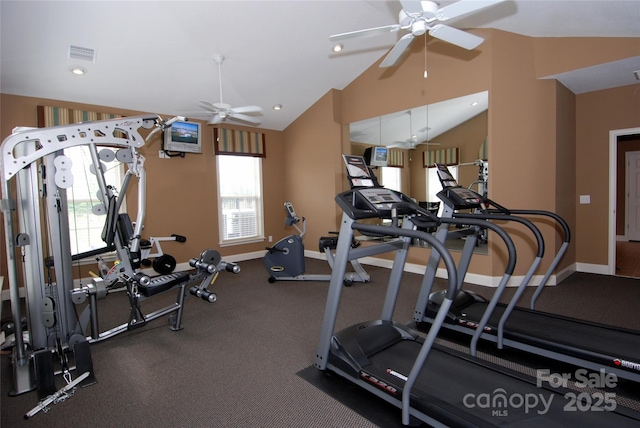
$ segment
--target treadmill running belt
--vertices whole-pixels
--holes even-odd
[[[560,344],[559,348],[565,351],[568,347],[577,349],[574,355],[580,355],[582,350],[634,361],[638,359],[638,351],[640,347],[640,334],[627,330],[614,328],[575,319],[561,317],[521,308],[517,308],[511,314],[505,326],[505,337],[533,344],[537,341],[544,341]],[[486,308],[486,303],[475,303],[464,309],[468,319],[475,320],[480,320]],[[497,329],[499,320],[507,306],[497,305],[487,325]]]
[[[537,387],[534,379],[529,382],[519,379],[520,375],[490,369],[480,364],[469,361],[469,357],[462,357],[435,344],[411,394],[421,398],[412,400],[412,406],[430,416],[436,412],[442,416],[455,411],[457,421],[445,420],[446,424],[457,425],[463,420],[475,425],[481,420],[498,425],[526,427],[611,426],[638,426],[638,420],[607,410],[606,401],[597,406],[595,400],[588,412],[582,406],[571,402],[571,396],[563,389],[554,389],[545,384],[541,387]],[[404,340],[368,358],[372,364],[364,368],[367,372],[388,383],[404,386],[398,375],[407,376],[421,346],[418,342]],[[572,411],[572,406],[576,406],[576,411]]]

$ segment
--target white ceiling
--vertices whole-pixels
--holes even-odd
[[[2,1],[0,5],[0,89],[2,93],[46,98],[171,115],[187,115],[197,109],[197,100],[219,101],[218,70],[212,56],[222,53],[226,58],[222,68],[224,102],[235,107],[256,104],[266,109],[261,128],[283,130],[331,88],[342,89],[387,52],[404,32],[390,33],[348,41],[342,54],[332,54],[329,36],[337,33],[397,23],[397,15],[401,7],[399,1],[87,1]],[[636,0],[536,0],[509,0],[448,23],[459,28],[490,27],[531,36],[569,36],[640,37],[640,1]],[[628,68],[639,69],[640,65],[636,58],[623,63],[606,65],[583,73],[594,72],[592,78],[579,77],[572,88],[574,75],[556,76],[577,94],[597,76],[600,81],[616,69],[624,70],[615,86],[638,83]],[[95,62],[68,59],[70,44],[95,49]],[[74,76],[68,69],[81,64],[88,72],[83,76]],[[275,103],[284,105],[280,112],[270,109]],[[442,6],[453,2],[441,1]]]

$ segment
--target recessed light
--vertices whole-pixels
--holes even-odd
[[[273,108],[275,110],[280,110],[282,109],[282,105],[280,104],[276,104],[278,105],[274,105]]]
[[[474,107],[478,105],[478,103],[479,102],[475,101],[471,103],[471,106]]]
[[[341,52],[344,46],[343,44],[337,44],[332,47],[333,52]]]
[[[83,75],[87,73],[87,71],[85,68],[78,66],[73,66],[69,68],[70,72],[71,72],[76,75]]]

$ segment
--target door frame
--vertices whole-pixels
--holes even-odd
[[[626,241],[630,240],[629,236],[631,213],[632,213],[630,201],[630,193],[629,189],[631,188],[632,177],[630,175],[630,167],[629,169],[630,161],[630,156],[640,156],[640,151],[626,151],[625,154],[625,184],[627,191],[625,194],[625,213],[624,222],[625,230],[624,237]],[[636,189],[636,192],[640,191],[640,189]],[[638,239],[634,239],[634,241],[639,241]],[[638,231],[636,231],[636,237]]]
[[[616,253],[616,189],[617,185],[616,181],[617,161],[617,153],[618,137],[626,135],[640,134],[640,127],[635,128],[630,128],[614,130],[609,130],[609,217],[608,234],[609,238],[608,249],[608,263],[607,270],[609,275],[615,275]]]

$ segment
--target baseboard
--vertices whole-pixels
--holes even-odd
[[[593,273],[598,274],[609,275],[609,269],[607,265],[601,265],[585,263],[574,263],[553,275],[551,275],[547,285],[556,285],[575,272]],[[502,278],[501,276],[491,276],[472,273],[467,273],[464,281],[472,284],[494,288],[498,286]],[[247,260],[259,259],[264,257],[266,251],[256,251],[254,252],[225,256],[224,255],[223,260],[233,263],[240,262]],[[362,264],[391,269],[393,261],[374,257],[365,257],[358,260]],[[404,270],[409,273],[424,274],[426,266],[412,263],[407,263]],[[305,257],[322,260],[326,260],[326,256],[318,251],[305,250]],[[516,287],[521,284],[525,276],[512,276],[507,285],[509,287]],[[529,286],[538,286],[545,275],[534,275],[531,280]],[[176,265],[175,271],[184,271],[192,269],[187,261]],[[10,300],[10,290],[6,289],[1,292],[1,301]],[[440,278],[446,278],[446,269],[440,267],[437,271],[436,276]],[[144,269],[143,272],[150,275],[157,275],[152,269]],[[20,297],[25,297],[24,288],[20,286],[19,291]],[[90,282],[90,278],[83,278],[82,283]],[[78,285],[81,281],[77,280],[75,282]]]
[[[502,276],[491,276],[472,273],[468,273],[465,277],[465,282],[476,285],[497,288],[502,280]],[[373,257],[366,257],[357,260],[362,264],[391,269],[393,264],[393,260],[384,259]],[[553,286],[559,283],[571,274],[576,271],[575,265],[572,265],[553,275],[550,276],[547,285]],[[411,263],[406,263],[404,270],[406,272],[423,275],[427,266]],[[525,275],[512,276],[507,284],[507,287],[516,287],[520,285],[524,279]],[[325,255],[317,251],[309,250],[305,250],[305,257],[323,260],[325,260]],[[544,275],[534,275],[531,279],[529,286],[538,286],[544,277]],[[441,278],[447,278],[446,268],[439,268],[436,273],[436,277]]]
[[[609,265],[604,265],[584,263],[576,263],[576,271],[580,272],[607,275],[609,275]]]

